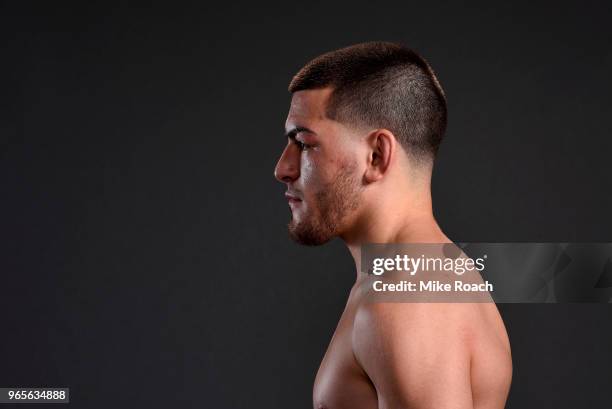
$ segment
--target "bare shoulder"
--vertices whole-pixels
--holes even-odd
[[[463,402],[456,407],[468,407],[475,402],[489,402],[484,407],[503,407],[509,388],[512,369],[509,344],[506,330],[494,303],[362,303],[357,309],[354,322],[352,341],[355,358],[379,390],[386,391],[385,395],[397,403],[417,407],[447,407],[452,402]],[[447,393],[442,396],[431,387],[441,382],[445,384]]]
[[[357,309],[353,330],[355,339],[375,341],[379,338],[387,338],[391,336],[396,336],[401,339],[403,333],[409,333],[414,342],[430,344],[431,338],[437,338],[447,335],[452,335],[454,342],[460,341],[464,345],[469,342],[477,330],[478,324],[482,319],[483,312],[481,307],[476,304],[446,303],[379,303],[373,302],[371,303],[362,303]]]
[[[498,343],[500,347],[510,350],[509,342],[506,330],[495,303],[364,303],[357,306],[353,330],[354,340],[376,340],[381,337],[398,336],[408,332],[415,343],[429,343],[434,340],[439,344],[449,342],[460,343],[466,348],[470,349],[479,345],[482,341]],[[444,339],[440,337],[451,337]]]

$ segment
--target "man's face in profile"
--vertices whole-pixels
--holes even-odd
[[[349,227],[358,207],[361,188],[360,167],[357,159],[359,151],[358,137],[340,123],[325,117],[325,105],[332,90],[330,88],[294,92],[285,127],[288,138],[288,142],[275,168],[275,177],[287,186],[286,196],[293,215],[288,227],[291,237],[300,244],[313,245],[322,244],[341,234]]]

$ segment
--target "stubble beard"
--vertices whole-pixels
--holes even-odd
[[[358,208],[361,187],[355,176],[355,164],[341,168],[336,176],[332,181],[321,187],[314,196],[315,201],[312,212],[304,215],[304,221],[296,222],[293,218],[289,223],[288,228],[290,237],[299,244],[311,246],[321,245],[326,243],[338,235],[347,217]]]

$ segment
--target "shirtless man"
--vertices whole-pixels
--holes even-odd
[[[288,88],[293,97],[285,126],[288,141],[275,169],[275,177],[287,186],[286,194],[292,214],[288,229],[292,238],[303,245],[320,245],[338,236],[346,243],[356,263],[356,281],[315,379],[313,397],[314,409],[408,408],[421,409],[499,409],[504,407],[510,387],[512,368],[509,342],[504,325],[494,303],[366,303],[357,289],[366,277],[360,266],[361,245],[367,243],[451,243],[433,217],[430,186],[434,158],[446,127],[446,104],[444,92],[428,63],[413,51],[394,43],[365,43],[324,54],[311,61],[296,74]]]

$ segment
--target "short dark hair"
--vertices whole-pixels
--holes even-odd
[[[294,77],[289,86],[289,92],[294,93],[301,90],[324,88],[332,86],[333,90],[326,108],[326,117],[344,123],[385,128],[394,133],[406,151],[412,156],[418,159],[434,159],[446,128],[447,120],[447,110],[445,94],[434,72],[426,60],[414,51],[400,44],[385,42],[367,42],[328,52],[317,57],[305,65]]]

